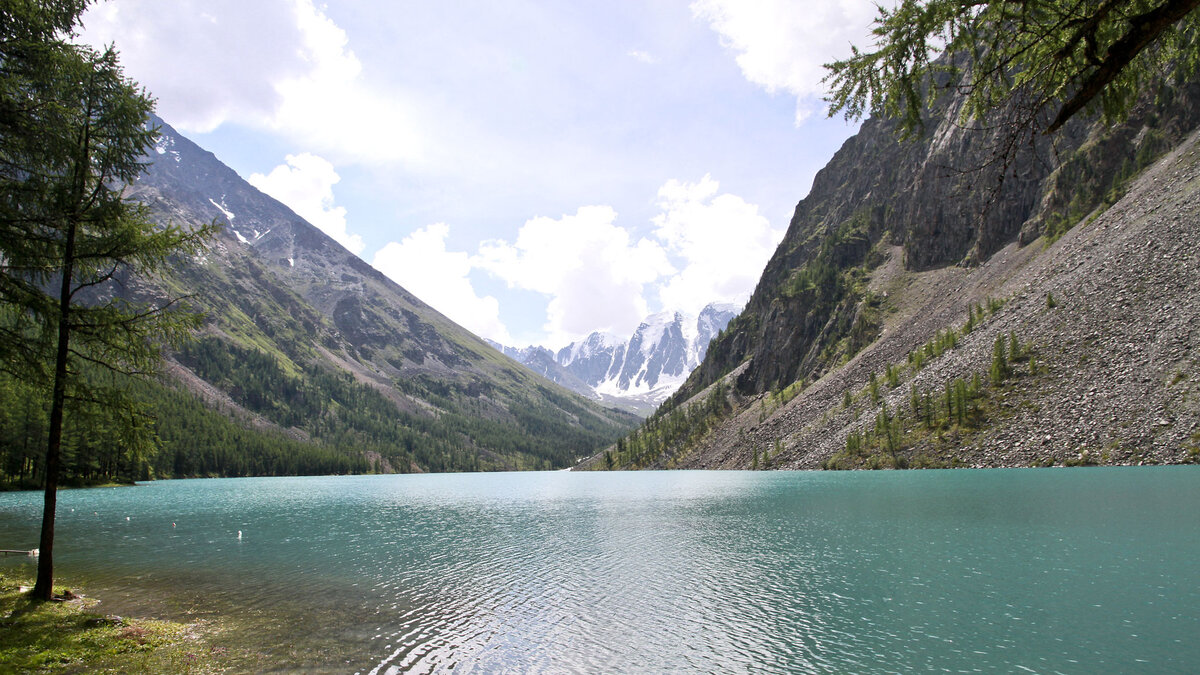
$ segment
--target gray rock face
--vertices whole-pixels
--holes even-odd
[[[1122,465],[1193,463],[1200,461],[1200,240],[1200,133],[1199,129],[1135,180],[1125,195],[1086,226],[1076,226],[1046,248],[1011,243],[976,267],[952,267],[917,273],[892,264],[878,271],[894,285],[895,319],[881,338],[777,408],[768,397],[731,398],[741,406],[670,467],[689,469],[745,469],[769,449],[770,468],[817,469],[833,455],[845,451],[849,433],[869,433],[884,406],[893,415],[911,408],[911,391],[940,393],[951,380],[989,372],[997,339],[1016,335],[1032,355],[1015,377],[988,391],[986,420],[978,427],[927,436],[900,456],[934,458],[947,466],[1014,467],[1081,464]],[[961,339],[955,347],[916,370],[908,365],[906,356],[943,330],[961,329],[971,306],[990,297],[1008,299],[1001,309]],[[867,393],[871,377],[881,381],[889,365],[899,368],[898,386],[882,385],[878,404]],[[665,458],[649,468],[667,468]]]
[[[903,267],[909,270],[928,270],[953,265],[976,266],[1009,243],[1032,241],[1057,222],[1078,222],[1122,185],[1122,179],[1180,141],[1200,120],[1200,84],[1181,82],[1158,97],[1147,96],[1124,124],[1110,126],[1088,119],[1074,120],[1051,140],[1039,137],[1015,153],[1011,162],[995,164],[997,136],[954,124],[956,102],[930,113],[929,134],[917,141],[903,141],[895,135],[893,123],[877,119],[867,120],[815,177],[810,194],[798,204],[787,233],[772,257],[743,313],[711,348],[711,353],[675,398],[680,402],[749,360],[736,386],[745,394],[761,393],[803,379],[812,380],[877,337],[880,326],[869,319],[882,307],[881,298],[844,292],[831,299],[795,291],[796,275],[823,256],[841,275],[854,266],[872,267],[869,251],[901,245]]]

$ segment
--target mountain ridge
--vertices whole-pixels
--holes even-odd
[[[647,414],[675,391],[704,357],[709,345],[736,314],[739,306],[729,303],[709,303],[695,317],[676,311],[664,311],[646,317],[627,340],[609,333],[594,332],[555,351],[542,347],[513,348],[489,341],[492,346],[544,376],[583,395],[642,414]]]
[[[146,173],[128,189],[128,196],[146,204],[152,219],[186,225],[216,220],[224,224],[206,255],[184,261],[165,283],[139,291],[148,297],[183,296],[207,317],[198,341],[170,354],[167,371],[180,375],[173,380],[263,427],[271,427],[302,441],[336,446],[351,454],[371,453],[375,466],[401,470],[553,468],[565,464],[633,422],[627,414],[605,408],[536,377],[430,307],[280,203],[249,184],[210,153],[155,118],[162,132]],[[345,426],[369,408],[375,417]]]
[[[989,137],[953,125],[954,102],[929,112],[931,135],[902,143],[887,120],[869,119],[818,174],[743,312],[734,319],[684,386],[637,432],[585,463],[583,468],[877,468],[898,466],[1011,466],[1194,461],[1200,452],[1197,383],[1200,257],[1196,250],[1196,129],[1200,122],[1200,85],[1169,78],[1142,99],[1122,125],[1077,119],[1053,139],[1039,139],[1000,174],[963,173],[953,167],[987,165]],[[1133,245],[1131,236],[1141,237],[1142,246],[1182,263],[1181,274],[1157,274],[1154,255],[1137,266],[1120,264]],[[1173,348],[1153,356],[1119,347],[1120,335],[1133,345],[1168,340]],[[1163,333],[1126,330],[1119,321],[1125,316],[1172,329]],[[1124,392],[1136,404],[1124,407],[1100,395],[1101,391]],[[1131,364],[1118,370],[1097,359],[1098,344],[1110,350],[1105,357]],[[1058,284],[1066,270],[1078,270],[1079,286]],[[997,362],[1001,340],[1020,345]],[[1104,289],[1113,289],[1113,306],[1103,304]],[[1140,370],[1139,387],[1125,381]]]

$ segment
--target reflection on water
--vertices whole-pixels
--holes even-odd
[[[779,473],[498,474],[165,481],[131,488],[61,492],[56,557],[61,574],[83,581],[109,612],[143,611],[177,617],[228,616],[239,641],[282,670],[373,673],[478,672],[864,672],[926,670],[1072,672],[1186,672],[1200,663],[1200,516],[1200,470],[1184,467],[1069,471],[970,471],[867,474]],[[41,498],[26,493],[0,495],[0,542],[18,549],[36,539]]]

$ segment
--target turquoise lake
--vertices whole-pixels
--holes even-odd
[[[177,618],[231,617],[244,633],[228,638],[250,646],[280,672],[412,673],[661,673],[884,673],[889,672],[1200,673],[1200,467],[877,472],[747,472],[539,473],[189,480],[60,492],[56,559],[58,575],[103,600],[98,612],[149,612]],[[40,493],[0,493],[0,548],[32,548],[40,525]],[[27,558],[0,559],[4,568],[33,568]]]

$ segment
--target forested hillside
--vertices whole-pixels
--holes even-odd
[[[130,388],[141,406],[132,423],[157,433],[154,443],[129,443],[121,429],[79,413],[67,416],[64,481],[77,483],[162,477],[535,469],[562,468],[613,440],[637,421],[627,413],[611,410],[543,380],[421,302],[276,201],[253,188],[215,158],[155,118],[162,131],[147,172],[126,193],[144,204],[155,222],[190,227],[216,221],[218,237],[204,254],[176,260],[162,282],[125,278],[110,289],[139,303],[177,297],[204,319],[193,339],[169,353],[163,377],[120,386]],[[36,486],[43,476],[45,393],[8,379],[0,381],[0,482]]]

